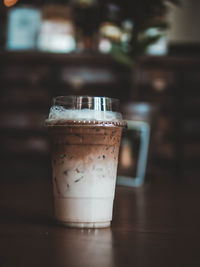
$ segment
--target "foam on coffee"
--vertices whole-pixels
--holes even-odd
[[[111,111],[103,111],[97,110],[83,109],[79,110],[75,109],[65,109],[64,107],[60,106],[52,106],[50,110],[49,117],[46,122],[49,123],[55,122],[59,120],[60,121],[71,120],[78,121],[82,120],[83,121],[91,121],[89,120],[96,121],[114,121],[119,122],[122,120],[122,116],[120,113]]]

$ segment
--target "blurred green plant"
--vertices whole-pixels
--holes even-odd
[[[128,51],[124,51],[123,47],[119,44],[114,43],[112,46],[111,54],[115,59],[128,66],[131,66],[136,58],[144,53],[148,46],[156,42],[161,36],[160,34],[149,36],[144,33],[151,28],[157,28],[161,32],[166,30],[170,26],[166,19],[166,15],[168,11],[168,3],[176,5],[180,5],[180,0],[125,0],[116,0],[110,1],[102,0],[100,5],[105,5],[109,3],[115,4],[120,8],[121,14],[120,18],[121,22],[125,20],[131,20],[133,23],[132,36],[129,45]]]

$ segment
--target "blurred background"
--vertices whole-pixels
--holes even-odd
[[[0,129],[1,163],[0,167],[1,179],[51,178],[50,159],[50,153],[47,130],[44,126],[44,121],[47,117],[52,97],[60,95],[98,95],[119,98],[122,105],[122,112],[127,119],[146,122],[151,128],[150,140],[148,153],[146,177],[149,181],[153,179],[180,181],[182,179],[198,179],[200,172],[199,160],[200,142],[200,35],[199,31],[200,23],[200,0],[174,0],[170,1],[158,0],[118,0],[114,1],[98,0],[50,0],[46,1],[38,0],[6,0],[0,2]],[[119,170],[122,174],[134,175],[133,165],[137,164],[140,139],[136,132],[131,134],[132,144],[125,142],[120,161]]]

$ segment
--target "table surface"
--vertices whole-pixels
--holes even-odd
[[[38,178],[34,180],[0,182],[0,267],[12,266],[23,267],[39,266],[74,267],[79,266],[83,267],[138,266],[151,266],[155,267],[166,266],[200,266],[200,197],[198,184],[190,182],[186,183],[181,182],[177,184],[173,183],[151,182],[138,189],[117,186],[112,227],[107,229],[86,230],[65,228],[57,225],[53,218],[53,204],[51,184],[51,180]]]

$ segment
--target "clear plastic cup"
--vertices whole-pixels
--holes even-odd
[[[64,225],[73,227],[90,228],[109,227],[112,219],[112,213],[115,190],[119,148],[121,139],[122,130],[125,124],[119,111],[119,100],[105,97],[75,96],[62,96],[54,99],[53,104],[50,110],[49,117],[46,122],[50,135],[52,148],[52,162],[53,182],[55,206],[55,216],[58,222]]]

